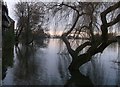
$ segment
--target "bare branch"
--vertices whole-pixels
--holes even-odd
[[[89,45],[91,45],[91,42],[87,41],[89,42],[86,42],[82,44],[78,47],[77,48],[75,51],[76,55],[77,54],[84,48]]]
[[[68,51],[73,58],[74,56],[75,51],[71,48],[70,44],[66,37],[65,37],[63,33],[62,37],[62,41],[63,40],[67,47]]]
[[[120,7],[120,1],[115,4],[116,5],[111,6],[105,10],[102,14],[106,15],[110,12],[111,12],[116,9]]]
[[[69,31],[68,30],[66,34],[65,32],[65,36],[67,36],[70,32],[71,34],[71,32],[75,27],[79,19],[79,17],[87,13],[80,13],[82,14],[77,14],[77,16],[73,25]],[[84,25],[84,27],[85,27],[85,26]]]
[[[108,23],[107,25],[108,27],[113,25],[119,22],[120,20],[120,13],[113,21]]]
[[[105,43],[107,41],[108,37],[108,29],[107,28],[112,25],[113,25],[117,22],[119,21],[120,17],[118,14],[117,18],[119,19],[116,19],[113,21],[109,23],[107,23],[106,16],[108,13],[120,7],[120,0],[119,2],[112,6],[111,6],[101,13],[101,18],[102,24],[101,28],[102,32],[102,39]]]
[[[107,43],[103,43],[99,45],[101,46],[97,45],[100,47],[96,47],[98,48],[92,46],[90,49],[89,47],[89,49],[86,53],[79,55],[77,60],[76,60],[79,64],[78,63],[78,67],[87,62],[91,60],[92,56],[98,53],[102,53],[104,49],[112,43],[115,42],[117,42],[117,37],[114,38],[109,40],[108,39]]]
[[[74,7],[63,3],[59,5],[62,6],[63,5],[69,7],[74,10],[79,14],[79,10],[78,10]]]

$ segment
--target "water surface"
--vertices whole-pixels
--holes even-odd
[[[12,67],[8,67],[6,76],[3,81],[3,85],[64,85],[69,80],[71,76],[69,72],[68,67],[70,63],[72,60],[66,49],[65,44],[59,39],[46,39],[44,40],[39,40],[35,41],[34,46],[35,47],[29,46],[23,46],[20,44],[19,43],[19,48],[14,48],[14,63]],[[96,54],[92,59],[92,60],[86,63],[80,67],[80,72],[85,75],[89,77],[93,83],[93,84],[98,85],[116,85],[120,84],[120,78],[119,80],[120,75],[119,64],[115,62],[119,60],[120,60],[119,49],[119,45],[116,43],[114,43],[107,47],[102,54]],[[80,40],[76,40],[76,42],[72,42],[72,40],[69,42],[74,43],[79,43],[84,42]],[[76,45],[72,45],[73,49]],[[82,51],[85,52],[85,49]]]

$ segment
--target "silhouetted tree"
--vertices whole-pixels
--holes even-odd
[[[43,21],[44,15],[44,8],[43,6],[44,4],[40,2],[21,2],[23,1],[19,2],[15,5],[15,14],[18,20],[17,25],[16,38],[16,40],[17,42],[21,34],[23,37],[24,40],[25,38],[25,43],[28,44],[29,44],[33,41],[32,32],[35,28],[36,30],[36,28],[39,24],[41,26]]]
[[[53,11],[54,17],[56,13],[61,13],[60,16],[56,17],[59,19],[57,20],[62,19],[63,15],[65,16],[67,20],[72,19],[71,28],[70,28],[63,33],[61,37],[62,37],[62,39],[66,45],[68,51],[72,58],[72,61],[69,67],[71,74],[75,75],[74,72],[79,72],[79,67],[85,63],[91,60],[92,56],[93,56],[98,53],[102,53],[106,47],[110,45],[111,43],[116,42],[117,42],[118,38],[118,36],[110,38],[108,36],[108,31],[109,27],[113,26],[114,25],[120,21],[120,14],[117,14],[115,18],[109,22],[108,23],[108,19],[107,14],[108,14],[117,9],[120,7],[120,2],[115,3],[114,6],[112,2],[112,7],[110,3],[105,3],[87,2],[64,2],[60,3],[51,3],[54,5],[49,7],[49,8],[54,10]],[[79,35],[84,32],[81,31],[83,31],[88,34],[89,34],[89,40],[82,44],[81,44],[74,50],[71,46],[70,42],[69,42],[67,37],[72,33],[74,32],[74,35]],[[95,31],[95,26],[101,33],[101,35],[97,38],[96,39],[94,33]],[[84,48],[88,47],[89,46],[88,50],[85,53],[81,54],[80,53]],[[105,8],[105,10],[103,12],[101,8]],[[100,13],[100,16],[98,16],[98,13]],[[66,13],[67,17],[65,15]],[[101,19],[101,24],[100,22]],[[64,18],[63,20],[65,20]],[[118,27],[117,25],[116,27]],[[69,21],[68,22],[69,24]],[[82,78],[82,75],[81,76]]]

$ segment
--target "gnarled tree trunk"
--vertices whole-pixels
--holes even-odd
[[[72,75],[73,73],[74,72],[79,71],[79,67],[90,60],[92,57],[93,56],[98,53],[100,52],[101,54],[104,50],[104,49],[112,43],[115,42],[117,42],[117,37],[115,37],[111,39],[108,38],[108,27],[109,27],[119,22],[120,20],[120,14],[112,21],[108,23],[107,22],[106,15],[112,11],[120,7],[120,0],[119,2],[112,6],[111,6],[101,13],[101,19],[102,23],[101,28],[102,33],[101,38],[103,39],[98,42],[89,42],[89,41],[84,43],[74,50],[72,49],[69,42],[67,38],[67,35],[71,33],[71,32],[74,28],[76,24],[78,19],[79,19],[79,13],[78,16],[77,15],[76,20],[72,27],[68,32],[63,34],[62,36],[62,40],[63,40],[67,47],[68,51],[72,57],[72,61],[69,67],[69,69]],[[78,54],[82,49],[86,47],[86,46],[90,46],[90,47],[86,52],[86,53],[79,55]]]

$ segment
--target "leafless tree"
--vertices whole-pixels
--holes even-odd
[[[30,37],[32,32],[36,27],[36,26],[40,25],[38,26],[42,26],[42,24],[44,16],[44,8],[43,6],[44,4],[40,2],[23,2],[22,1],[18,2],[15,6],[15,14],[18,20],[17,24],[16,39],[18,42],[18,39],[22,33],[25,33],[26,41],[25,39],[26,43],[27,44],[28,44],[32,42],[34,40],[30,38],[33,38],[31,37]]]
[[[109,3],[85,2],[64,2],[60,3],[52,3],[53,5],[50,4],[49,10],[50,9],[52,9],[54,17],[56,15],[57,15],[58,12],[60,15],[58,18],[58,20],[62,18],[64,19],[62,20],[67,20],[68,24],[69,25],[70,25],[70,28],[65,31],[62,35],[62,39],[66,45],[68,51],[72,58],[72,61],[69,67],[70,72],[77,71],[79,71],[79,67],[85,63],[91,60],[92,56],[93,56],[98,53],[102,53],[106,47],[110,45],[111,43],[119,41],[118,40],[118,36],[117,36],[110,38],[108,36],[108,31],[109,27],[110,27],[118,23],[119,23],[120,19],[120,14],[118,14],[109,21],[111,22],[108,22],[108,18],[107,15],[113,11],[120,8],[120,2],[114,3]],[[84,43],[80,44],[75,50],[72,48],[70,43],[68,39],[68,36],[72,33],[74,32],[74,36],[75,34],[79,35],[84,32],[81,31],[83,31],[88,34],[89,34],[90,37],[87,37],[90,39]],[[95,29],[100,30],[98,31],[102,33],[101,34],[98,38],[96,38],[94,32],[97,30]],[[85,53],[81,54],[80,53],[85,47],[89,46],[89,48]],[[72,20],[70,24],[69,24],[70,19]],[[66,14],[68,16],[63,16]],[[101,9],[105,8],[104,9],[104,10]]]

